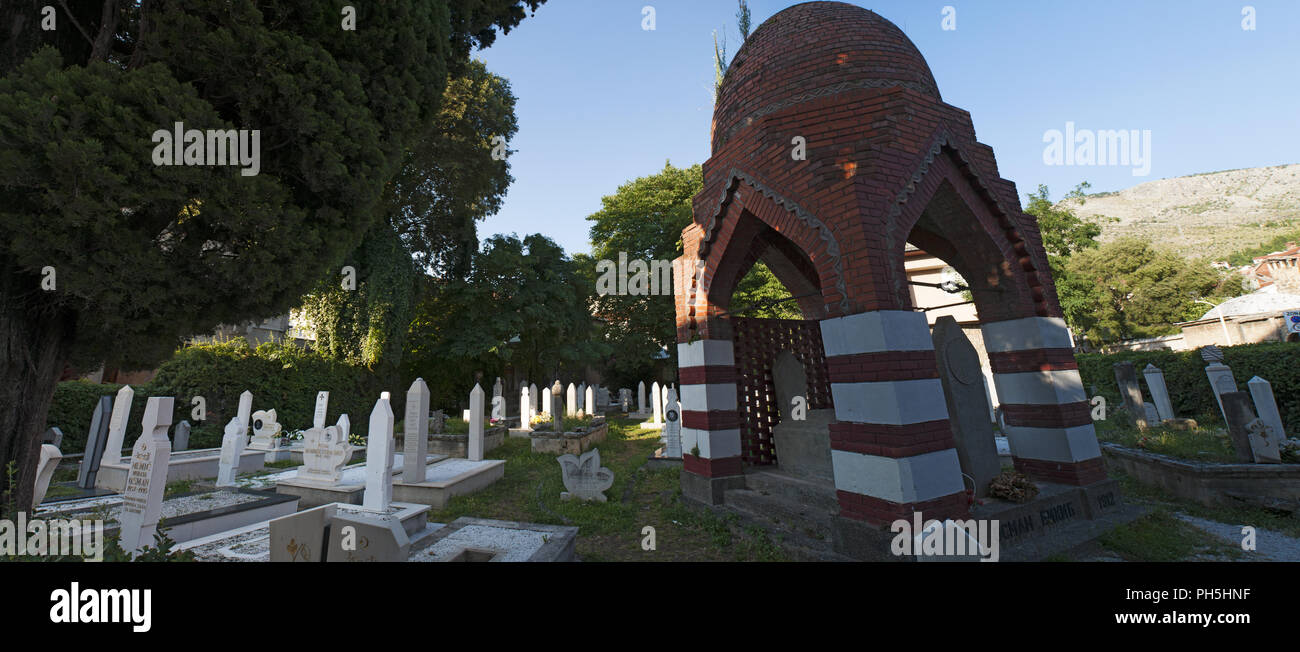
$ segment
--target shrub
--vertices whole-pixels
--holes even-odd
[[[58,383],[47,416],[47,428],[58,427],[64,435],[61,450],[66,456],[84,452],[87,435],[95,408],[101,395],[115,398],[122,385],[109,383],[99,384],[78,380]],[[149,395],[144,387],[133,387],[134,393],[131,414],[134,418],[128,422],[124,444],[131,445],[138,436],[142,426],[138,417],[142,415]]]
[[[219,444],[225,425],[237,412],[240,393],[248,389],[253,395],[253,411],[275,408],[278,422],[287,430],[311,427],[317,391],[330,391],[326,423],[335,423],[341,414],[348,413],[354,431],[364,426],[382,389],[376,376],[364,367],[334,360],[292,344],[264,343],[252,349],[243,338],[226,342],[192,345],[182,349],[171,359],[161,365],[148,389],[155,395],[177,396],[177,418],[187,418],[193,396],[204,396],[208,418],[191,432],[193,446]],[[400,415],[402,394],[394,393],[394,411]]]
[[[1150,399],[1150,392],[1142,372],[1148,363],[1162,369],[1176,416],[1196,418],[1200,422],[1223,422],[1205,371],[1205,364],[1198,351],[1153,351],[1106,354],[1081,354],[1076,356],[1084,386],[1091,397],[1095,385],[1096,393],[1106,397],[1109,410],[1122,405],[1113,371],[1113,364],[1127,360],[1133,362],[1145,396]],[[1256,375],[1270,382],[1283,422],[1291,433],[1300,428],[1300,345],[1283,342],[1265,342],[1223,348],[1225,363],[1231,367],[1240,391],[1247,391],[1246,382]]]
[[[239,396],[245,389],[253,392],[253,411],[275,408],[278,420],[287,432],[311,426],[317,391],[330,391],[327,423],[334,423],[343,412],[349,415],[354,431],[365,424],[382,389],[376,376],[364,367],[336,361],[295,345],[266,343],[252,349],[243,338],[225,342],[187,345],[160,366],[154,380],[136,388],[124,443],[129,446],[139,435],[144,407],[149,396],[174,396],[173,425],[184,418],[192,423],[189,448],[219,447],[226,423],[237,413]],[[83,452],[94,406],[100,396],[115,396],[121,385],[70,381],[57,385],[46,426],[58,426],[64,434],[63,452],[70,454]],[[195,395],[205,399],[206,421],[196,421],[191,415]],[[393,393],[393,410],[400,416],[405,393]]]

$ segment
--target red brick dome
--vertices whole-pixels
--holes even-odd
[[[853,89],[868,88],[904,87],[942,99],[927,62],[907,36],[893,23],[866,9],[840,2],[810,2],[790,7],[774,15],[757,28],[735,56],[722,83],[714,113],[713,151],[743,128],[767,115],[802,102]]]

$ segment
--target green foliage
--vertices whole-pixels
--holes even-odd
[[[602,198],[602,208],[586,218],[591,222],[590,239],[593,244],[592,274],[596,261],[607,260],[617,263],[622,252],[628,260],[673,261],[682,254],[681,231],[692,222],[692,198],[702,189],[703,175],[701,165],[678,169],[667,162],[659,173],[633,180],[619,187],[616,193]],[[676,346],[675,307],[672,295],[640,296],[608,294],[596,299],[596,313],[611,326],[606,333],[615,352],[606,371],[612,383],[635,387],[635,379],[651,379],[658,367],[651,358],[666,347],[671,355],[666,366],[675,367]]]
[[[518,130],[514,97],[508,81],[488,71],[483,61],[470,61],[464,73],[449,82],[440,108],[430,126],[407,152],[402,170],[390,186],[387,198],[389,219],[421,268],[439,278],[451,275],[462,276],[469,271],[472,256],[478,247],[475,223],[497,212],[512,179],[504,145]]]
[[[521,238],[501,234],[488,239],[474,257],[471,272],[465,277],[433,282],[425,300],[417,307],[403,363],[406,378],[424,377],[438,405],[463,405],[474,382],[474,374],[481,371],[487,379],[501,375],[509,364],[539,385],[563,374],[574,378],[586,365],[609,355],[609,348],[596,337],[596,325],[591,316],[593,285],[555,242],[537,233]]]
[[[448,75],[463,68],[471,47],[490,44],[497,30],[507,31],[544,0],[399,0],[357,4],[357,31],[341,30],[338,9],[315,1],[196,0],[191,2],[115,3],[121,10],[104,21],[94,3],[78,3],[58,30],[44,32],[27,8],[0,7],[8,31],[0,52],[0,279],[0,333],[18,354],[2,383],[50,388],[63,363],[90,370],[102,364],[144,369],[169,355],[185,336],[211,332],[215,327],[284,313],[350,252],[383,214],[382,189],[402,167],[404,154],[437,113]],[[260,132],[259,175],[244,177],[236,166],[154,165],[150,135],[179,121],[190,129],[246,129]],[[0,463],[20,454],[25,468],[31,468],[30,447],[18,443],[36,437],[48,395],[33,403],[0,405]],[[98,31],[91,49],[66,27],[74,16]],[[58,269],[54,291],[37,291],[46,266]]]
[[[65,454],[77,454],[83,452],[93,413],[100,397],[107,396],[114,398],[122,385],[109,383],[99,384],[79,380],[58,383],[47,416],[47,427],[58,427],[64,434],[61,450]],[[148,396],[141,387],[132,387],[135,393],[132,403],[132,415],[142,415]],[[128,422],[126,443],[133,442],[141,427],[139,418]]]
[[[314,329],[317,338],[314,349],[331,358],[364,366],[395,382],[395,375],[413,312],[418,273],[410,255],[395,231],[384,222],[369,232],[360,247],[345,261],[357,271],[356,288],[344,288],[337,273],[328,274],[316,291],[304,298],[303,313]]]
[[[732,296],[730,311],[741,311],[742,316],[760,318],[798,320],[804,318],[797,302],[792,300],[792,295],[763,262],[758,261],[739,282]]]
[[[581,262],[590,261],[588,269],[593,276],[597,261],[607,260],[617,264],[621,253],[630,261],[672,261],[682,255],[681,231],[692,222],[692,201],[703,185],[702,167],[677,168],[666,162],[664,169],[656,174],[635,179],[619,187],[616,193],[602,198],[602,209],[588,217],[593,253],[589,259],[574,257]],[[635,387],[637,381],[675,375],[676,357],[676,328],[674,299],[671,295],[647,296],[607,294],[596,298],[596,314],[609,325],[605,334],[615,353],[601,372],[610,385]],[[742,308],[759,302],[790,297],[790,293],[763,263],[758,262],[740,282],[731,297],[731,306]],[[797,303],[788,302],[745,312],[746,316],[801,319]],[[657,362],[653,357],[666,347],[669,359]]]
[[[488,72],[482,61],[472,61],[446,88],[438,114],[404,156],[402,169],[385,192],[386,217],[368,232],[360,247],[344,261],[358,271],[356,289],[343,288],[336,273],[330,272],[304,301],[304,314],[316,332],[318,349],[337,359],[362,364],[377,372],[382,378],[396,382],[406,337],[414,312],[420,268],[437,277],[468,274],[472,254],[477,248],[476,222],[497,211],[511,179],[505,156],[494,156],[495,138],[508,139],[518,130],[514,112],[515,99],[506,80]]]
[[[191,345],[179,350],[173,358],[163,363],[153,381],[133,388],[132,417],[128,422],[124,441],[128,446],[140,435],[140,417],[150,396],[170,396],[176,398],[172,424],[188,419],[192,426],[189,448],[219,447],[226,423],[237,413],[239,395],[247,389],[254,394],[253,410],[274,409],[286,432],[310,426],[317,391],[331,391],[327,422],[334,423],[340,414],[347,413],[355,426],[372,410],[374,401],[384,389],[377,377],[364,367],[338,361],[290,344],[266,343],[252,349],[243,338],[225,342]],[[47,420],[48,427],[59,427],[64,434],[62,450],[69,454],[83,452],[94,408],[100,396],[114,397],[122,385],[93,383],[77,380],[58,383]],[[193,396],[204,397],[207,421],[196,421],[191,414]],[[400,408],[401,396],[394,403],[395,410]]]
[[[1036,217],[1061,306],[1067,323],[1077,330],[1087,318],[1090,310],[1101,299],[1092,284],[1072,273],[1066,262],[1077,252],[1096,248],[1101,230],[1100,226],[1077,217],[1070,208],[1059,207],[1051,201],[1048,186],[1040,184],[1036,193],[1030,194],[1025,212]],[[1085,182],[1066,195],[1065,199],[1075,199],[1082,203],[1089,184]]]
[[[1095,344],[1169,334],[1178,330],[1174,323],[1195,320],[1205,310],[1194,301],[1203,297],[1232,295],[1240,292],[1240,284],[1228,283],[1210,267],[1186,260],[1173,253],[1157,250],[1145,241],[1134,238],[1121,238],[1097,248],[1079,252],[1071,257],[1068,266],[1070,276],[1091,288],[1080,302],[1084,309],[1075,315],[1073,326]]]
[[[1096,429],[1099,440],[1134,449],[1138,449],[1191,461],[1222,463],[1236,463],[1236,455],[1228,435],[1222,427],[1209,427],[1199,426],[1191,430],[1180,430],[1154,424],[1145,431],[1140,431],[1125,419],[1115,418],[1096,423]]]
[[[1092,394],[1094,385],[1097,393],[1106,398],[1109,410],[1113,410],[1123,404],[1114,378],[1113,364],[1126,360],[1133,362],[1146,392],[1142,371],[1148,363],[1162,369],[1176,416],[1195,418],[1199,423],[1222,422],[1217,404],[1204,371],[1206,365],[1197,351],[1174,352],[1168,351],[1076,355],[1084,387]],[[1300,347],[1294,343],[1270,342],[1223,347],[1225,362],[1232,368],[1239,387],[1244,391],[1246,381],[1255,376],[1263,378],[1271,384],[1283,420],[1293,437],[1300,425]]]
[[[191,345],[178,351],[174,357],[161,365],[156,377],[143,388],[150,395],[176,396],[177,413],[174,419],[189,418],[192,396],[204,396],[208,418],[202,424],[192,421],[191,448],[219,445],[225,424],[237,413],[239,395],[246,389],[254,396],[253,410],[276,409],[278,422],[287,430],[310,426],[312,419],[317,391],[330,391],[327,423],[334,423],[342,413],[348,414],[355,430],[369,415],[381,391],[389,390],[366,368],[338,361],[290,344],[265,343],[251,349],[243,339],[220,343]],[[401,397],[394,401],[395,412],[400,407]]]
[[[1230,255],[1226,260],[1234,267],[1251,264],[1254,258],[1285,249],[1288,243],[1300,241],[1300,231],[1293,231],[1276,236],[1271,240],[1256,247],[1240,250]]]

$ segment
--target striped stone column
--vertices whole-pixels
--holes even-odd
[[[714,504],[721,504],[723,490],[744,487],[742,465],[740,420],[733,343],[729,340],[707,339],[678,344],[680,399],[682,414],[683,490],[688,496]]]
[[[832,465],[842,517],[874,523],[888,523],[898,519],[911,519],[914,512],[920,512],[925,519],[964,518],[969,510],[926,316],[920,312],[885,310],[822,320],[820,324],[837,420],[830,425]]]
[[[1064,319],[1051,317],[1030,317],[983,324],[981,328],[1003,414],[1015,469],[1037,479],[1074,485],[1085,485],[1105,479],[1106,475],[1087,400]]]

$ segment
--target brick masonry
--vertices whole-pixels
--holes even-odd
[[[681,369],[682,384],[737,383],[738,411],[707,410],[687,415],[688,427],[715,430],[740,422],[742,455],[731,459],[686,461],[686,471],[716,478],[720,470],[741,472],[740,464],[775,464],[771,442],[770,363],[778,350],[794,347],[808,368],[823,370],[813,391],[824,392],[813,407],[832,407],[828,384],[932,379],[938,377],[933,351],[902,351],[834,356],[807,350],[812,334],[786,337],[755,336],[758,324],[728,315],[734,288],[756,260],[763,260],[796,297],[807,322],[871,311],[912,309],[903,258],[907,241],[946,260],[969,282],[982,323],[1062,315],[1035,218],[1022,212],[1015,184],[1000,177],[992,148],[978,142],[969,112],[945,103],[923,56],[897,26],[867,10],[839,2],[810,2],[785,9],[760,25],[738,52],[721,86],[714,115],[711,158],[704,164],[704,186],[693,202],[694,221],[682,233],[684,252],[678,267],[696,271],[675,277],[677,341],[724,340],[736,342],[734,378],[714,363]],[[838,422],[832,426],[832,445],[840,450],[901,458],[953,446],[947,420],[900,426]],[[997,373],[1077,369],[1068,348],[990,354],[990,364]],[[1061,427],[1079,422],[1081,405],[1015,405],[1015,397],[1007,397],[1009,424]],[[1017,466],[1040,477],[1079,482],[1096,474],[1092,459],[1072,465],[1021,459]],[[844,515],[870,520],[897,515],[906,506],[873,504],[874,498],[843,494]],[[947,497],[932,508],[957,512],[961,497]],[[795,138],[806,141],[806,160],[792,159]]]

